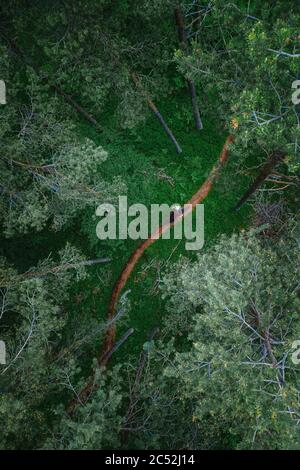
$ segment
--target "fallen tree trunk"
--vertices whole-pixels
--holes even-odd
[[[153,112],[161,124],[162,126],[169,138],[175,146],[178,154],[182,153],[182,150],[175,137],[162,116],[155,105],[152,100],[148,98],[147,101],[150,108]]]
[[[193,113],[195,122],[195,126],[197,130],[202,130],[203,126],[200,114],[197,97],[195,84],[193,80],[187,79],[188,88],[191,97]],[[184,21],[182,13],[180,8],[176,8],[174,12],[175,14],[175,18],[178,29],[178,34],[181,48],[186,55],[188,52],[188,43],[184,25]]]
[[[254,193],[261,185],[265,180],[272,172],[272,171],[279,162],[281,162],[285,155],[285,153],[279,150],[276,150],[270,155],[269,159],[262,168],[260,172],[250,187],[234,208],[235,211],[239,210],[242,206]]]
[[[176,139],[167,124],[163,117],[159,111],[156,106],[147,94],[146,94],[144,90],[143,89],[143,94],[144,94],[149,107],[157,118],[162,126],[167,135],[174,145],[176,148],[178,154],[182,153],[182,150]],[[141,88],[141,84],[139,79],[135,73],[133,71],[132,76],[133,80],[135,83],[137,87]]]
[[[9,281],[1,284],[2,287],[8,287],[13,285],[19,282],[26,281],[26,280],[40,278],[45,277],[50,274],[57,274],[66,270],[75,269],[81,266],[89,266],[99,264],[105,264],[111,262],[111,258],[100,258],[91,260],[86,260],[76,263],[66,263],[46,269],[42,271],[29,271],[25,273],[16,276],[12,278],[11,282]]]
[[[83,108],[69,95],[64,92],[59,86],[51,84],[50,88],[59,95],[69,104],[80,114],[88,121],[92,124],[100,129],[100,125],[99,124],[93,116]]]
[[[130,329],[126,331],[124,335],[118,340],[107,354],[106,357],[103,358],[102,363],[104,363],[100,365],[106,364],[110,359],[114,352],[116,352],[124,343],[129,337],[130,336],[134,333],[134,329],[132,328],[130,328]]]
[[[50,268],[47,270],[39,272],[28,272],[20,275],[19,277],[26,279],[30,279],[35,278],[42,277],[48,274],[56,274],[62,271],[68,270],[71,269],[75,269],[81,266],[90,266],[100,264],[105,264],[111,262],[111,258],[99,258],[97,259],[87,260],[81,261],[77,263],[67,263]]]

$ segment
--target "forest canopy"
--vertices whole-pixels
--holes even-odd
[[[300,16],[298,0],[248,0],[175,0],[42,0],[11,0],[0,5],[0,423],[0,450],[190,449],[277,450],[300,449],[300,296],[300,220],[299,216],[300,158],[300,80]],[[110,239],[97,237],[98,206],[106,208],[100,215],[108,218],[110,207],[118,207],[119,196],[126,196],[133,216],[141,205],[147,209],[165,203],[173,208],[153,236]],[[185,239],[173,237],[176,227],[204,203],[204,246],[194,251],[186,250]]]

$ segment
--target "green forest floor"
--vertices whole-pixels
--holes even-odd
[[[107,180],[111,180],[115,176],[121,176],[127,186],[128,204],[142,203],[149,207],[153,203],[183,204],[196,192],[217,160],[227,134],[220,135],[213,123],[204,118],[204,130],[199,132],[194,127],[189,98],[184,89],[175,97],[170,97],[156,103],[184,151],[179,156],[154,115],[149,112],[146,122],[131,130],[119,130],[116,124],[116,119],[109,110],[101,118],[100,122],[105,124],[105,132],[99,133],[88,124],[78,120],[78,128],[83,137],[89,137],[108,151],[109,158],[101,167],[101,175]],[[92,317],[102,322],[106,317],[109,298],[115,282],[124,265],[140,241],[124,240],[99,241],[96,236],[96,227],[98,220],[93,213],[88,212],[72,227],[65,231],[52,234],[48,231],[19,237],[12,240],[2,240],[2,253],[17,266],[21,272],[36,264],[39,259],[46,257],[51,253],[55,254],[68,241],[83,251],[87,258],[109,256],[113,261],[108,265],[89,267],[89,277],[71,288],[68,310],[73,313],[75,326],[77,321],[86,322]],[[127,316],[118,323],[118,336],[129,327],[134,328],[134,333],[121,349],[113,356],[113,363],[131,354],[139,354],[151,328],[160,325],[164,314],[164,304],[159,291],[158,284],[168,263],[176,261],[181,255],[195,257],[195,252],[185,250],[185,240],[159,240],[145,252],[132,275],[125,290],[130,289],[130,310]],[[240,177],[239,189],[222,186],[222,176],[231,171],[228,165],[223,171],[220,181],[205,200],[205,246],[215,240],[217,236],[223,233],[230,233],[246,225],[249,214],[247,208],[243,208],[239,213],[233,212],[232,208],[249,183],[249,177]],[[96,335],[85,353],[88,368],[102,341],[102,335]],[[166,175],[170,178],[165,179],[162,175]],[[73,326],[69,325],[72,333]]]

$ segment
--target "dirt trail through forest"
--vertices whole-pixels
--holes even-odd
[[[142,256],[145,250],[157,240],[161,235],[172,227],[182,218],[189,214],[197,204],[200,204],[206,197],[212,188],[213,184],[218,177],[222,167],[228,159],[230,145],[234,140],[234,135],[229,135],[225,142],[218,161],[211,171],[208,177],[198,190],[186,204],[190,204],[189,208],[176,216],[173,221],[170,221],[162,225],[143,242],[140,245],[131,256],[123,269],[116,283],[112,292],[109,304],[107,321],[110,325],[106,333],[103,346],[98,357],[98,363],[101,368],[106,366],[111,356],[108,354],[115,345],[116,333],[116,322],[112,321],[114,317],[117,303],[120,295],[137,263]],[[92,376],[78,395],[78,400],[73,400],[68,407],[68,411],[71,413],[78,403],[84,403],[95,388],[95,374]]]

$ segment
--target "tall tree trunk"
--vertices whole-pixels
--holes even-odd
[[[272,152],[267,162],[265,163],[260,172],[250,187],[247,191],[242,197],[234,208],[235,211],[239,210],[242,206],[254,193],[261,185],[280,161],[285,157],[285,153],[279,150],[275,150],[277,151]]]
[[[203,126],[200,114],[197,97],[195,85],[193,80],[187,79],[188,88],[191,97],[193,113],[194,116],[196,129],[199,130],[203,129]],[[188,51],[188,43],[186,34],[184,26],[184,21],[182,13],[180,8],[175,8],[175,18],[178,29],[178,34],[181,48],[187,55]]]

